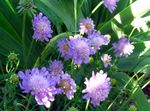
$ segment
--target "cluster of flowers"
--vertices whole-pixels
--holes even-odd
[[[106,37],[96,30],[94,28],[94,24],[92,19],[88,18],[87,19],[83,19],[80,24],[80,35],[78,35],[70,36],[69,39],[65,38],[62,39],[58,41],[58,49],[61,54],[62,58],[63,56],[65,60],[72,59],[73,59],[75,65],[76,64],[80,64],[85,63],[86,65],[89,61],[89,58],[90,56],[95,54],[97,50],[100,50],[100,47],[103,45],[108,45],[109,41],[110,42],[109,38]]]
[[[25,72],[21,71],[18,72],[18,74],[22,82],[19,83],[20,87],[23,91],[23,93],[30,93],[34,96],[36,101],[38,105],[45,105],[48,109],[51,105],[51,102],[55,100],[55,95],[65,94],[70,101],[74,96],[75,91],[76,93],[76,86],[75,82],[71,77],[69,74],[63,72],[63,66],[61,62],[56,60],[52,62],[48,68],[42,67],[41,69],[35,68],[34,68],[31,70],[25,70]],[[86,93],[83,98],[87,99],[87,100],[91,99],[91,103],[95,106],[100,104],[100,102],[105,100],[107,97],[111,88],[110,82],[110,78],[108,78],[106,73],[103,73],[103,71],[99,71],[101,72],[96,73],[96,76],[93,71],[93,74],[89,81],[86,77],[85,85],[86,83],[86,89],[83,90],[83,93]]]
[[[101,34],[101,33],[94,29],[94,25],[95,27],[93,20],[90,18],[86,18],[88,19],[83,19],[80,24],[80,35],[70,36],[69,39],[65,38],[58,41],[58,49],[61,54],[62,58],[63,56],[65,60],[72,59],[74,60],[74,64],[80,64],[85,63],[86,65],[89,61],[89,59],[90,55],[94,55],[98,49],[99,51],[100,49],[100,47],[104,45],[108,45],[108,44],[110,41],[111,40],[107,37]],[[123,56],[128,57],[133,51],[134,47],[127,38],[123,37],[116,43],[113,43],[114,52],[116,56]],[[111,63],[111,56],[107,54],[103,54],[101,57],[102,62],[104,63],[104,67],[108,67]]]
[[[56,60],[52,62],[48,68],[44,67],[40,68],[42,69],[34,68],[31,70],[19,71],[18,74],[21,80],[20,84],[20,88],[22,89],[24,93],[31,93],[35,98],[36,102],[40,105],[44,105],[48,108],[50,107],[51,103],[51,102],[55,100],[55,95],[64,94],[66,95],[69,100],[71,100],[74,96],[75,91],[76,93],[76,86],[75,82],[67,72],[66,74],[63,70],[63,66],[61,62]],[[96,51],[100,50],[101,46],[106,45],[110,42],[109,38],[103,35],[94,28],[95,26],[93,20],[90,18],[86,18],[88,19],[83,19],[80,24],[80,35],[78,35],[70,36],[67,40],[66,38],[59,40],[57,44],[59,52],[60,52],[62,57],[66,60],[71,59],[73,59],[75,65],[76,64],[80,64],[85,63],[86,65],[89,61],[89,56],[94,55]],[[83,99],[90,100],[93,105],[95,106],[99,105],[101,101],[103,101],[107,98],[111,88],[110,79],[107,75],[108,74],[104,73],[102,70],[96,73],[97,74],[92,73],[92,77],[88,80],[87,77],[84,83],[85,83],[86,87],[82,92],[86,94],[82,97],[85,98]],[[47,17],[42,15],[42,13],[39,13],[39,15],[35,15],[32,22],[34,31],[33,38],[34,39],[42,41],[49,41],[49,40],[52,36],[51,24]],[[128,57],[133,51],[134,47],[127,38],[123,37],[117,41],[119,42],[113,43],[114,52],[116,56],[123,56]],[[111,56],[107,54],[105,54],[101,56],[101,60],[103,61],[104,65],[104,67],[108,67],[111,63]],[[102,0],[104,1],[104,5],[106,5],[111,12],[115,9],[117,0],[113,0],[112,4],[107,4],[110,3],[106,0]]]
[[[54,96],[60,94],[65,94],[70,101],[73,97],[75,91],[76,93],[76,86],[75,82],[71,77],[70,75],[64,72],[63,71],[63,66],[61,62],[56,60],[52,62],[48,68],[44,67],[40,68],[42,69],[34,68],[32,70],[28,70],[28,68],[25,72],[19,71],[18,74],[19,76],[22,80],[22,82],[20,82],[20,87],[23,91],[25,93],[30,93],[30,91],[32,95],[36,97],[35,98],[36,102],[40,105],[45,105],[48,109],[50,106],[52,101],[54,101]]]

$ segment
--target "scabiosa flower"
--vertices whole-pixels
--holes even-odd
[[[112,14],[113,12],[116,8],[117,5],[115,4],[120,1],[119,0],[103,0],[104,5],[107,9],[108,7],[108,9]]]
[[[61,78],[58,82],[58,84],[59,88],[57,90],[58,94],[62,94],[62,93],[66,95],[69,100],[71,100],[74,96],[75,91],[76,93],[76,86],[75,82],[71,77],[70,75],[66,73],[62,73]]]
[[[69,42],[68,40],[64,38],[65,39],[58,40],[57,44],[59,52],[60,52],[62,57],[64,57],[65,60],[69,60],[67,59],[71,58],[72,53],[71,55],[70,51]]]
[[[99,32],[98,32],[95,30],[91,31],[88,35],[88,37],[91,41],[91,44],[93,52],[94,55],[96,51],[99,50],[101,49],[99,48],[103,45],[109,45],[107,44],[111,41],[110,40]]]
[[[101,59],[103,63],[105,68],[107,68],[110,64],[111,66],[111,56],[107,54],[105,54],[101,56]]]
[[[88,18],[81,20],[80,25],[80,32],[81,34],[88,33],[94,29],[94,23],[92,19],[91,18]]]
[[[114,50],[115,48],[114,53],[118,56],[122,56],[120,55],[127,57],[133,52],[134,47],[127,38],[123,37],[121,38],[120,39],[117,43],[115,43],[113,44]]]
[[[96,73],[96,76],[93,71],[92,73],[92,76],[88,81],[87,77],[85,82],[84,82],[86,86],[86,89],[85,89],[81,92],[86,93],[83,97],[84,99],[88,100],[92,101],[91,102],[94,106],[98,106],[99,105],[101,101],[103,101],[107,98],[111,88],[110,78],[106,76],[108,75],[101,70],[100,71]]]
[[[63,65],[61,61],[55,60],[53,61],[52,61],[48,69],[47,67],[47,69],[50,73],[51,76],[53,76],[61,74],[63,70]]]
[[[69,47],[70,47],[72,55],[73,61],[74,59],[74,64],[80,64],[85,63],[85,64],[89,62],[89,58],[91,51],[90,53],[90,48],[87,42],[86,43],[86,39],[85,41],[81,36],[77,35],[73,36],[75,37],[70,37]]]
[[[45,15],[44,17],[42,13],[40,13],[36,16],[35,14],[33,19],[32,22],[33,28],[34,30],[33,39],[38,39],[36,40],[45,41],[43,40],[48,41],[50,40],[48,39],[52,37],[51,33],[53,32],[51,29],[51,24],[47,17]]]
[[[20,85],[19,83],[21,89],[22,89],[24,93],[30,93],[30,91],[32,95],[35,96],[35,99],[39,106],[40,105],[44,105],[48,108],[50,107],[51,103],[51,101],[54,101],[54,95],[56,94],[56,90],[54,86],[50,86],[50,82],[52,82],[49,77],[49,73],[46,69],[45,67],[44,67],[39,70],[38,68],[34,68],[31,70],[26,70],[25,72],[19,71],[18,74],[20,78],[21,80],[22,78],[22,82],[20,82]]]

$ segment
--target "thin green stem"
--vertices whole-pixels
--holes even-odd
[[[128,37],[130,39],[132,35],[136,28],[133,28],[131,32]]]
[[[99,3],[92,11],[90,15],[90,16],[94,13],[95,13],[98,8],[103,4],[103,1],[99,2]]]
[[[25,67],[27,67],[28,60],[30,55],[31,54],[34,42],[34,39],[32,39],[32,41],[30,45],[30,46],[26,59],[25,63]]]
[[[75,34],[77,31],[77,0],[74,0],[74,14],[75,26]]]
[[[90,103],[90,99],[89,99],[86,104],[85,111],[89,110],[88,109],[89,103]]]
[[[25,49],[26,51],[25,44],[25,31],[26,17],[26,13],[23,14],[23,18],[22,31],[22,38],[23,50],[24,62],[25,64],[26,58],[26,53]]]

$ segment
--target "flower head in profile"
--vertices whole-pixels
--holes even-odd
[[[57,90],[59,94],[65,94],[70,101],[74,96],[75,91],[76,93],[76,86],[75,82],[71,77],[70,75],[66,73],[62,73],[60,80],[59,79],[58,84],[59,88]]]
[[[86,94],[82,97],[85,98],[83,99],[90,100],[93,105],[94,106],[98,106],[100,103],[101,102],[105,100],[107,98],[111,88],[110,78],[108,78],[106,73],[104,73],[101,69],[101,71],[96,73],[95,75],[93,71],[92,76],[88,81],[87,77],[86,79],[84,83],[85,83],[86,87],[82,92]]]
[[[61,61],[55,60],[53,61],[52,61],[48,69],[47,69],[50,73],[51,76],[53,76],[61,74],[63,70],[63,65]]]
[[[99,48],[103,45],[109,45],[107,44],[111,41],[110,40],[99,32],[95,30],[91,31],[88,35],[89,40],[90,39],[93,52],[94,55],[96,51],[99,50],[101,49]]]
[[[31,70],[27,70],[24,72],[20,71],[19,70],[18,75],[22,81],[20,83],[20,87],[23,91],[25,93],[31,93],[34,97],[35,95],[35,99],[39,106],[40,105],[44,105],[48,108],[50,107],[51,103],[51,101],[54,101],[54,95],[56,94],[56,90],[55,87],[50,85],[50,81],[51,81],[49,77],[49,73],[44,66],[43,68],[39,69],[38,68],[34,68]]]
[[[67,39],[63,38],[64,39],[58,40],[57,44],[59,52],[60,52],[62,57],[64,57],[65,60],[67,60],[71,58],[72,56],[72,54],[70,52],[69,41]]]
[[[94,29],[94,23],[92,19],[91,18],[88,18],[81,20],[80,25],[80,32],[81,34],[88,33]]]
[[[127,38],[123,37],[121,38],[120,38],[118,42],[113,44],[114,50],[115,48],[114,53],[118,56],[123,56],[128,57],[133,51],[134,47]]]
[[[77,35],[73,36],[75,37],[70,37],[70,40],[69,45],[71,50],[73,61],[74,59],[74,64],[80,64],[85,63],[86,65],[89,61],[89,57],[91,52],[90,53],[90,48],[87,42],[86,43],[86,39],[85,41],[81,36]]]
[[[113,12],[116,8],[117,4],[116,6],[117,2],[119,2],[119,0],[103,0],[103,3],[106,8],[108,8],[108,9],[112,14]]]
[[[110,64],[111,66],[111,56],[107,54],[105,54],[101,56],[101,59],[103,63],[105,68],[107,68]]]
[[[32,22],[33,28],[34,30],[33,39],[38,39],[36,40],[45,41],[43,40],[48,41],[50,41],[48,40],[52,37],[51,33],[53,32],[51,28],[51,24],[47,17],[45,15],[44,17],[42,13],[40,13],[36,16],[35,14],[33,19]]]

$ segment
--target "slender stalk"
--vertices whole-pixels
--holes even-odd
[[[75,26],[75,34],[77,31],[77,0],[74,0],[74,14]]]
[[[130,33],[128,38],[130,39],[132,35],[136,28],[133,28],[131,32],[132,33]]]
[[[23,14],[23,18],[22,31],[22,41],[23,47],[22,45],[23,49],[24,62],[25,64],[26,58],[26,53],[25,49],[26,51],[25,46],[25,31],[26,17],[26,13]]]
[[[34,42],[33,38],[31,43],[30,46],[26,59],[25,63],[25,67],[27,67],[27,63],[32,50]]]
[[[89,103],[90,103],[90,99],[89,99],[86,104],[85,111],[89,110],[88,109]]]
[[[94,12],[95,14],[95,12],[103,3],[103,1],[99,2],[99,3],[92,11],[90,15],[91,16]]]

